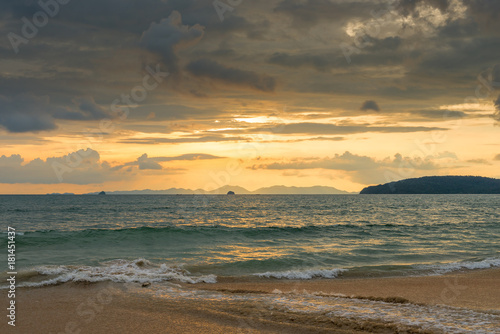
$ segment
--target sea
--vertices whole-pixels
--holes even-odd
[[[405,312],[400,305],[394,313],[390,303],[348,299],[333,296],[328,301],[312,296],[226,295],[214,296],[215,292],[184,292],[177,283],[210,284],[226,279],[262,279],[279,281],[346,278],[442,275],[454,271],[500,267],[500,195],[177,195],[0,195],[0,249],[7,253],[9,227],[15,231],[17,287],[41,287],[71,282],[101,282],[152,284],[159,287],[155,294],[170,298],[253,299],[257,302],[307,312],[331,310],[349,317],[386,317],[388,321],[415,324],[423,328],[450,333],[500,333],[499,314],[444,307],[438,310],[411,305]],[[3,276],[7,273],[7,255],[2,258]],[[361,312],[365,308],[376,312]]]

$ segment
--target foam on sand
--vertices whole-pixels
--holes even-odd
[[[295,270],[283,271],[271,272],[259,273],[253,275],[266,278],[289,279],[302,280],[307,280],[315,278],[337,278],[340,273],[347,271],[346,269],[341,269],[338,268],[334,269],[315,269]]]

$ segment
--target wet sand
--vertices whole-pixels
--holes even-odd
[[[268,319],[258,314],[252,314],[251,308],[235,310],[220,308],[208,302],[191,302],[167,300],[133,294],[124,294],[119,284],[108,283],[86,284],[67,283],[62,285],[42,288],[29,288],[19,289],[16,301],[18,305],[16,327],[8,326],[5,319],[0,326],[0,333],[41,333],[74,334],[81,333],[195,333],[199,334],[232,333],[364,333],[367,332],[333,327],[328,323],[319,326],[315,321],[288,314],[276,315]],[[6,300],[5,292],[1,292],[2,300]]]
[[[351,320],[322,318],[318,316],[275,311],[265,315],[253,305],[220,305],[215,301],[200,300],[195,302],[156,298],[150,296],[126,292],[123,284],[105,283],[67,283],[62,285],[39,288],[18,288],[16,299],[16,328],[8,326],[6,315],[0,325],[0,333],[171,333],[394,333],[398,332],[413,333],[429,333],[418,329],[404,328],[376,323],[356,323]],[[337,294],[384,300],[397,303],[405,302],[448,305],[481,310],[500,310],[500,268],[439,276],[360,279],[343,279],[300,281],[266,280],[239,282],[228,280],[213,284],[185,285],[190,289],[217,290],[226,293],[244,294],[258,292],[271,292],[277,289],[283,292],[297,291],[301,293],[305,290],[310,293]],[[1,297],[4,313],[6,314],[7,300],[6,291],[1,291]]]
[[[500,310],[500,268],[495,269],[479,270],[452,273],[440,276],[406,277],[384,278],[330,279],[306,280],[298,281],[270,280],[255,282],[236,282],[229,280],[203,286],[207,289],[224,291],[249,292],[254,291],[271,292],[276,289],[286,293],[295,290],[299,292],[307,291],[309,293],[340,294],[350,297],[379,298],[389,299],[394,298],[402,298],[412,303],[461,307],[477,310]]]

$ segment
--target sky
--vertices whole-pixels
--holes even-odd
[[[363,187],[407,178],[434,175],[474,175],[500,178],[500,58],[500,0],[396,0],[392,1],[300,0],[1,0],[0,11],[0,194],[23,194],[181,188],[210,190],[229,184],[251,189],[276,185],[307,187],[321,184],[352,192],[360,191]]]

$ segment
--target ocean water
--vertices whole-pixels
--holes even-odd
[[[129,293],[151,294],[151,298],[194,302],[202,300],[215,308],[239,309],[238,315],[254,309],[242,324],[242,330],[253,329],[252,317],[266,318],[270,313],[301,314],[312,318],[372,323],[386,327],[388,332],[402,332],[407,326],[435,333],[500,333],[500,314],[439,305],[401,304],[303,292],[283,293],[277,290],[270,294],[228,293],[187,288],[178,283],[207,284],[227,279],[288,281],[321,278],[402,276],[409,275],[438,275],[458,270],[500,267],[500,195],[246,195],[226,196],[178,195],[48,196],[0,196],[0,249],[7,250],[8,226],[16,229],[16,286],[42,287],[67,282],[116,282]],[[1,268],[7,268],[7,262],[4,256]],[[152,283],[146,289],[139,283]]]
[[[281,279],[301,279],[361,276],[384,276],[441,274],[452,270],[500,267],[500,195],[243,195],[229,196],[173,195],[47,196],[0,196],[0,229],[5,237],[0,239],[0,249],[7,249],[7,227],[16,228],[17,270],[23,272],[21,284],[41,285],[73,280],[141,282],[154,282],[174,280],[189,282],[214,282],[220,277],[248,276]]]

